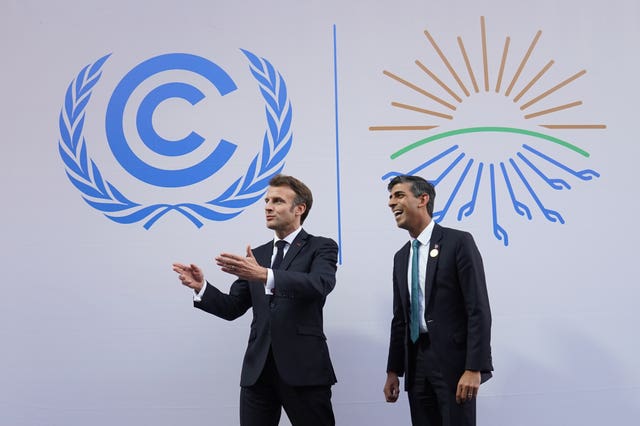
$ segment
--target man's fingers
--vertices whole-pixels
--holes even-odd
[[[184,269],[188,268],[184,265],[179,263],[173,263],[172,266],[172,270],[178,273],[181,273]]]
[[[173,263],[172,266],[173,271],[177,273],[178,277],[182,284],[191,288],[195,283],[199,283],[203,281],[203,275],[201,269],[197,265],[193,264],[187,265],[179,263]]]
[[[200,269],[197,265],[193,264],[187,265],[179,263],[173,263],[172,265],[172,269],[176,272],[181,274],[185,274],[200,273],[201,271]]]
[[[190,267],[190,271],[194,279],[198,280],[196,281],[201,281],[203,276],[201,269],[196,265],[195,264],[191,264]]]
[[[461,403],[469,401],[476,397],[477,397],[477,390],[470,386],[466,386],[460,385],[456,393],[456,399],[457,403]]]
[[[399,383],[398,378],[388,374],[387,380],[383,389],[385,396],[386,401],[391,403],[396,402],[399,396]]]
[[[217,257],[220,258],[222,260],[233,260],[237,261],[243,259],[243,257],[242,256],[230,253],[227,253],[223,252]]]
[[[225,254],[221,254],[221,255],[215,258],[216,264],[222,268],[225,272],[232,270],[237,267],[239,263],[238,263],[237,259]]]
[[[390,389],[386,389],[385,392],[386,401],[389,402],[396,402],[398,398],[398,393],[397,389],[392,388]]]

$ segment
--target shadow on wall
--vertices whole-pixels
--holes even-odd
[[[384,398],[383,389],[386,377],[386,370],[388,347],[388,332],[381,334],[381,329],[386,331],[390,328],[388,322],[370,323],[372,328],[371,332],[366,334],[348,330],[337,331],[331,332],[328,340],[338,382],[333,388],[333,404],[337,424],[352,425],[364,424],[377,425],[410,424],[409,410],[406,393],[402,392],[399,401],[393,404],[387,403]],[[382,338],[377,337],[384,334]]]
[[[594,338],[597,334],[587,335],[584,322],[574,323],[556,318],[541,318],[534,326],[541,327],[535,332],[520,330],[522,342],[504,340],[504,345],[494,346],[494,361],[497,372],[495,378],[485,385],[485,392],[481,393],[478,412],[479,423],[497,426],[579,425],[583,426],[609,424],[629,424],[640,416],[640,398],[637,394],[636,372],[628,372],[623,369],[618,355]],[[537,344],[541,350],[533,349]]]

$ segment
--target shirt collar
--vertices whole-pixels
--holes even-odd
[[[425,247],[429,245],[431,237],[434,227],[435,223],[432,219],[429,224],[419,235],[416,239],[420,241],[421,246],[425,246]],[[411,241],[415,240],[412,237]]]
[[[300,227],[282,239],[277,237],[277,235],[274,235],[274,243],[280,240],[281,240],[285,241],[289,246],[293,242],[299,233],[302,229],[302,227]]]

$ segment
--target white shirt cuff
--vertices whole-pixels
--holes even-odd
[[[275,285],[275,280],[273,271],[271,268],[267,268],[267,280],[265,286],[265,294],[270,295],[272,294],[272,290],[274,289]]]
[[[203,279],[204,284],[200,291],[198,293],[194,294],[193,298],[194,302],[199,302],[201,301],[207,286],[207,281]]]

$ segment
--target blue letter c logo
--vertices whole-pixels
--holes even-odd
[[[106,120],[106,132],[109,145],[115,157],[131,175],[149,184],[165,187],[178,187],[190,185],[201,181],[213,175],[229,161],[236,149],[236,145],[221,139],[214,151],[198,164],[180,170],[165,170],[149,165],[136,156],[129,146],[124,135],[123,120],[125,107],[134,90],[145,80],[156,73],[176,69],[191,71],[204,77],[214,85],[222,97],[237,88],[230,76],[216,64],[204,58],[189,54],[173,53],[158,56],[144,61],[125,75],[115,89],[107,107]],[[162,138],[153,128],[152,117],[155,110],[163,101],[172,98],[180,98],[194,106],[205,97],[200,90],[189,84],[176,82],[164,84],[150,91],[141,102],[136,117],[137,130],[142,141],[151,150],[163,156],[178,156],[188,154],[202,145],[206,140],[193,131],[182,139],[173,141]]]

